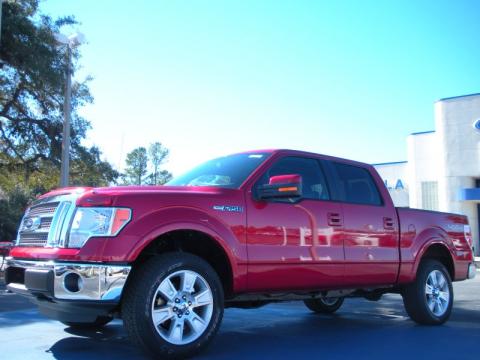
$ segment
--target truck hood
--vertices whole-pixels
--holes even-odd
[[[40,196],[38,200],[53,197],[67,195],[74,195],[78,197],[77,201],[77,205],[86,206],[107,206],[111,204],[114,198],[124,195],[143,194],[193,194],[204,194],[219,195],[239,191],[236,189],[230,189],[212,186],[114,186],[110,187],[102,187],[98,188],[88,187],[72,187],[56,189]]]

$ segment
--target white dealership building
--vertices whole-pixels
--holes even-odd
[[[407,139],[407,161],[373,164],[384,180],[397,206],[408,206],[414,208],[460,213],[468,216],[472,231],[476,252],[479,253],[480,228],[479,224],[480,220],[480,93],[437,100],[434,105],[435,119],[435,130],[410,134]]]

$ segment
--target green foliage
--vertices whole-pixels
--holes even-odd
[[[63,108],[67,66],[66,55],[66,46],[57,44],[54,34],[59,33],[67,26],[78,25],[74,17],[64,17],[55,20],[38,12],[39,0],[11,0],[3,2],[2,9],[0,59],[0,239],[14,239],[17,226],[27,203],[37,195],[48,191],[58,186],[60,169],[63,122]],[[91,123],[79,115],[78,109],[94,101],[87,86],[91,78],[72,83],[71,118],[71,181],[72,185],[103,186],[115,181],[119,175],[108,162],[102,161],[98,147],[87,148],[81,144]],[[72,52],[73,71],[79,67],[80,51],[78,47],[73,47]]]
[[[15,239],[17,230],[21,219],[31,197],[30,190],[17,187],[7,195],[5,194],[0,195],[0,241],[11,241]]]
[[[111,183],[115,182],[120,175],[117,171],[113,169],[110,163],[102,161],[100,157],[101,153],[98,147],[94,146],[88,149],[84,148],[79,149],[78,155],[71,164],[70,175],[71,179],[70,180],[71,184],[75,186],[90,186],[94,187],[103,186],[107,186]]]
[[[148,149],[148,157],[146,148],[142,147],[137,148],[127,154],[125,174],[122,177],[126,185],[140,185],[144,184],[149,185],[162,185],[171,180],[172,174],[166,170],[161,170],[160,167],[166,160],[170,151],[159,142],[155,142],[150,145]],[[152,172],[147,175],[150,161]]]
[[[149,159],[152,165],[153,171],[151,175],[149,176],[151,185],[156,185],[163,184],[171,179],[171,175],[167,170],[159,171],[160,166],[164,163],[167,158],[169,154],[169,150],[163,146],[160,142],[155,142],[150,145],[149,150]]]
[[[32,0],[4,1],[2,16],[2,45],[0,49],[2,68],[0,75],[0,150],[9,158],[8,165],[22,168],[27,178],[29,174],[37,170],[40,160],[47,161],[59,166],[61,153],[64,91],[66,75],[66,47],[57,45],[54,34],[60,32],[62,26],[77,24],[73,18],[64,18],[54,21],[49,17],[38,14],[38,1]],[[75,157],[82,147],[80,143],[90,125],[87,120],[78,115],[77,109],[83,105],[93,101],[87,86],[89,79],[73,85],[72,89],[72,157]],[[77,47],[73,51],[74,68],[78,66],[79,51]]]
[[[156,176],[155,178],[153,173],[151,173],[147,178],[147,184],[150,185],[162,185],[166,183],[172,179],[173,177],[171,173],[169,171],[165,170],[162,170],[158,171]]]
[[[138,147],[127,154],[126,161],[126,169],[125,180],[127,184],[141,185],[145,176],[147,173],[147,164],[148,160],[147,155],[147,151],[145,147]]]

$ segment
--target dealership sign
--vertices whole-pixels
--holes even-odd
[[[401,179],[397,179],[395,182],[395,186],[394,186],[387,181],[389,180],[384,180],[385,186],[386,186],[388,190],[405,190],[405,188]]]
[[[473,124],[473,127],[478,131],[480,131],[480,119],[476,120]]]

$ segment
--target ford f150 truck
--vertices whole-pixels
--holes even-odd
[[[451,313],[453,298],[452,282],[475,277],[470,229],[466,217],[461,215],[395,207],[382,180],[372,166],[339,158],[291,150],[267,150],[236,154],[212,160],[173,180],[165,186],[149,187],[66,188],[53,191],[38,198],[27,210],[20,226],[15,246],[11,251],[6,274],[7,289],[33,298],[42,313],[69,326],[103,326],[115,317],[121,318],[131,339],[150,353],[168,357],[190,356],[205,347],[219,329],[225,307],[251,308],[278,301],[303,300],[308,309],[317,313],[334,313],[342,304],[345,297],[364,297],[369,300],[379,300],[384,293],[402,294],[407,314],[417,323],[434,325],[444,323]]]

